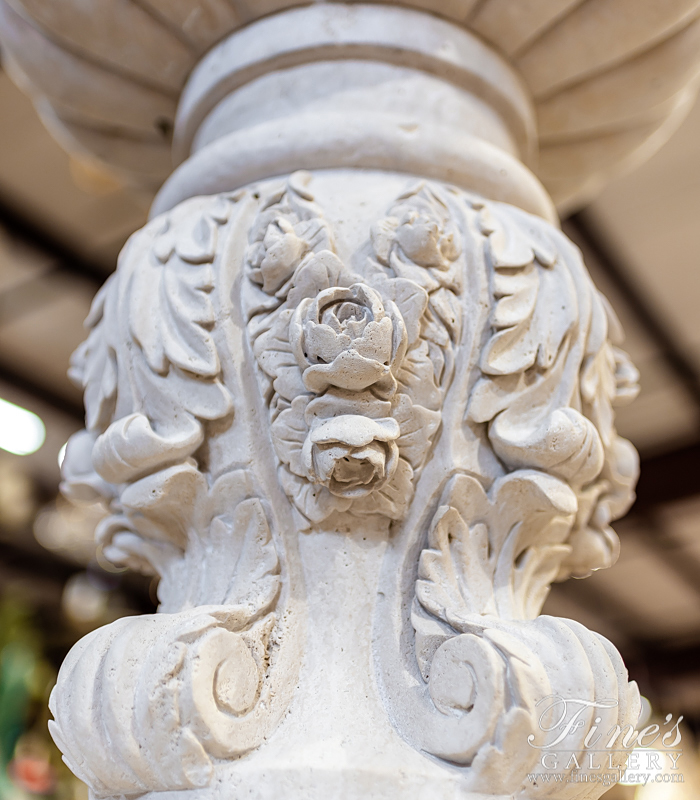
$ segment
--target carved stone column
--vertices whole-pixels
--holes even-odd
[[[640,698],[612,644],[575,622],[538,615],[551,582],[610,566],[619,544],[609,524],[629,507],[637,472],[635,449],[614,432],[612,407],[635,397],[637,373],[620,349],[620,324],[590,281],[577,248],[560,232],[551,199],[531,170],[539,146],[530,90],[510,62],[457,20],[459,3],[424,3],[415,7],[321,4],[277,11],[221,39],[194,68],[180,100],[173,149],[182,162],[157,195],[151,221],[131,238],[88,317],[89,337],[74,357],[73,375],[86,389],[87,428],[69,441],[63,491],[76,500],[102,498],[113,512],[96,534],[107,559],[159,576],[159,614],[121,620],[86,636],[68,655],[52,698],[52,733],[70,766],[100,798],[185,790],[167,797],[321,800],[473,798],[598,798],[606,786],[567,780],[577,768],[569,762],[563,784],[532,781],[559,708],[543,715],[542,701],[553,696],[576,702],[558,722],[572,723],[561,748],[577,755],[578,777],[597,771],[585,757],[590,727],[635,726]],[[28,23],[4,10],[19,72],[23,60],[16,44]],[[677,26],[691,13],[668,6]],[[162,17],[178,8],[151,3]],[[609,769],[624,763],[624,752],[615,752]]]

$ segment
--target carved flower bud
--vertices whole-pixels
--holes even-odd
[[[405,254],[415,263],[426,268],[446,269],[460,254],[459,240],[454,226],[450,223],[444,224],[436,217],[412,210],[406,213],[396,231],[396,240]]]
[[[263,289],[266,293],[274,293],[289,279],[307,251],[308,247],[306,241],[298,235],[293,225],[286,219],[280,216],[266,228],[263,240],[252,246],[248,255],[249,262],[253,268],[251,278],[262,285]]]
[[[310,478],[315,482],[323,484],[334,495],[347,498],[362,497],[379,488],[392,478],[398,465],[399,453],[396,441],[400,433],[398,422],[392,418],[372,419],[357,415],[342,415],[324,421],[310,432],[303,446],[302,457]]]
[[[298,307],[290,325],[291,343],[303,373],[304,385],[311,391],[319,393],[332,386],[353,391],[361,391],[373,385],[378,391],[391,394],[396,385],[390,369],[402,359],[406,349],[407,337],[404,322],[394,303],[390,301],[385,306],[378,292],[365,284],[356,283],[349,287],[332,287],[322,292],[314,299],[306,298]]]

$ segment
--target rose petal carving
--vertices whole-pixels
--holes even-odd
[[[398,447],[395,441],[400,433],[399,424],[392,418],[375,420],[359,415],[342,415],[322,422],[310,432],[302,449],[302,460],[310,478],[323,485],[334,495],[341,497],[362,497],[379,488],[392,478],[398,465]]]
[[[406,350],[407,340],[406,328],[396,306],[390,301],[384,303],[379,292],[366,284],[356,283],[348,287],[333,287],[321,292],[314,298],[305,298],[298,307],[290,324],[290,340],[303,376],[304,384],[309,391],[320,393],[332,386],[352,391],[361,391],[376,385],[379,392],[391,395],[396,385],[392,375],[392,367],[400,362]]]

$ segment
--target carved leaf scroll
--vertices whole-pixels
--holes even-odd
[[[420,558],[411,615],[417,666],[424,683],[424,707],[413,733],[418,748],[467,768],[464,781],[470,790],[520,797],[559,797],[559,789],[521,780],[537,761],[527,743],[539,729],[537,700],[576,688],[583,702],[611,697],[603,714],[611,726],[635,722],[639,699],[635,684],[629,684],[619,655],[608,642],[573,622],[538,616],[552,581],[610,565],[617,556],[617,538],[608,524],[631,504],[637,464],[633,447],[614,432],[612,406],[634,398],[637,373],[619,348],[620,332],[613,313],[592,285],[577,251],[560,232],[515,208],[469,198],[486,246],[485,269],[490,282],[491,312],[480,356],[478,378],[471,391],[465,422],[474,431],[484,433],[503,470],[500,474],[456,475],[449,481],[435,510]],[[583,750],[583,735],[573,730],[565,746],[575,752]],[[571,798],[583,796],[580,786],[571,781]]]
[[[64,469],[64,492],[79,499],[101,498],[112,505],[113,514],[102,526],[98,535],[109,558],[163,576],[186,548],[187,538],[180,520],[165,528],[157,518],[163,508],[133,506],[139,491],[151,491],[155,498],[166,497],[200,475],[192,458],[204,440],[203,422],[227,417],[232,411],[231,398],[221,379],[221,366],[215,339],[214,265],[222,226],[227,223],[237,198],[225,195],[209,199],[196,199],[153,221],[130,239],[121,256],[118,270],[97,295],[86,324],[91,331],[86,342],[77,350],[72,360],[71,377],[85,387],[87,432],[76,435],[69,444]]]
[[[264,687],[267,642],[274,619],[269,617],[242,631],[239,607],[203,606],[173,614],[123,618],[94,632],[73,649],[65,662],[49,703],[55,719],[48,725],[71,770],[84,781],[97,797],[140,794],[144,792],[200,788],[209,785],[214,775],[214,759],[242,755],[254,745],[245,718],[254,713]],[[95,714],[101,723],[94,725]]]
[[[547,698],[572,698],[571,691],[576,692],[556,734],[568,727],[558,752],[568,754],[558,765],[568,790],[565,796],[573,798],[590,797],[591,784],[598,789],[599,767],[587,759],[585,739],[594,723],[605,730],[634,725],[641,707],[637,685],[629,682],[620,656],[609,642],[574,621],[542,616],[532,620],[502,620],[496,617],[485,617],[481,626],[455,636],[435,636],[434,653],[424,678],[432,713],[421,717],[416,735],[420,749],[463,767],[464,789],[478,793],[521,798],[562,797],[560,786],[544,781],[532,783],[528,775],[541,770],[542,745],[548,741],[541,727],[555,724],[556,717],[545,713]],[[610,769],[623,765],[627,754],[623,749],[611,753]],[[583,724],[576,725],[575,713]]]
[[[577,511],[576,496],[566,484],[548,475],[533,471],[517,471],[496,481],[488,494],[475,478],[463,475],[455,477],[447,488],[431,525],[427,547],[420,556],[416,595],[422,607],[434,616],[461,632],[470,631],[479,615],[494,615],[504,618],[533,618],[537,616],[561,561],[570,549],[565,542]]]
[[[636,395],[637,372],[614,344],[619,343],[620,329],[611,310],[593,286],[573,245],[560,233],[538,219],[503,204],[475,202],[481,233],[487,238],[493,304],[490,322],[491,334],[482,352],[480,367],[482,375],[471,393],[467,419],[488,425],[489,442],[507,469],[539,469],[568,482],[577,494],[579,514],[569,542],[573,549],[562,565],[558,578],[587,575],[591,570],[611,565],[617,557],[618,544],[609,522],[629,508],[637,466],[633,448],[615,433],[611,406]]]
[[[112,513],[99,526],[95,536],[107,559],[159,576],[160,615],[121,620],[86,637],[68,656],[52,699],[52,733],[72,768],[99,797],[202,787],[212,781],[215,759],[236,757],[258,745],[265,735],[274,695],[268,674],[270,659],[268,641],[276,626],[281,567],[268,521],[268,512],[249,469],[229,469],[213,479],[201,449],[207,437],[206,422],[231,418],[234,403],[224,384],[219,350],[220,305],[215,278],[223,232],[239,197],[224,195],[213,198],[196,198],[151,223],[131,239],[122,255],[118,271],[98,295],[87,323],[91,333],[73,360],[73,377],[86,386],[87,428],[70,440],[64,468],[64,490],[77,499],[103,498]]]

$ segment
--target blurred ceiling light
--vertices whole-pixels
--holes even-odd
[[[28,455],[37,451],[45,441],[46,431],[44,423],[37,415],[30,411],[0,398],[0,448],[15,455]]]
[[[88,564],[95,556],[95,546],[94,535],[97,525],[107,513],[101,504],[75,506],[59,496],[56,500],[44,506],[34,521],[34,535],[39,544],[52,551],[58,551],[79,563]]]
[[[64,587],[62,598],[62,609],[70,621],[79,625],[99,623],[107,610],[109,595],[104,589],[98,588],[86,573],[78,573],[70,577]]]

